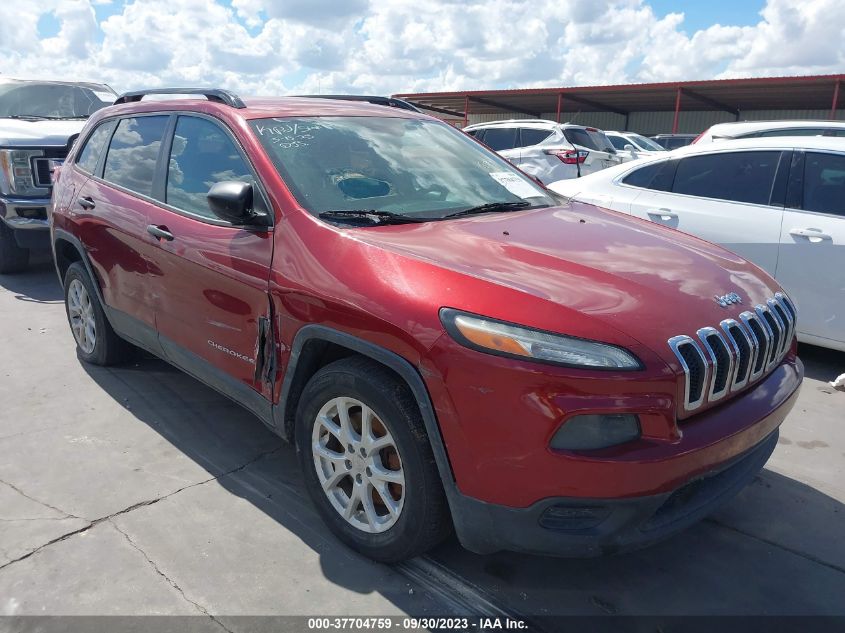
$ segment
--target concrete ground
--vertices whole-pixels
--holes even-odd
[[[845,370],[845,354],[802,346],[808,374],[798,404],[783,426],[780,444],[763,473],[736,499],[716,515],[661,545],[625,556],[588,560],[560,560],[503,553],[485,557],[469,554],[451,540],[420,561],[394,568],[372,563],[341,546],[322,525],[304,494],[292,451],[243,409],[159,360],[147,359],[123,368],[106,369],[82,365],[76,358],[54,271],[46,261],[23,274],[0,279],[0,615],[113,614],[211,614],[215,616],[296,614],[419,615],[472,611],[474,601],[526,615],[679,615],[688,614],[845,615],[845,395],[826,384]]]

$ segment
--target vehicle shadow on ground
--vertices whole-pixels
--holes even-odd
[[[324,576],[333,583],[361,594],[380,592],[408,614],[420,616],[431,614],[432,599],[410,595],[405,582],[384,582],[389,570],[357,554],[337,541],[323,524],[306,494],[294,448],[262,424],[255,416],[164,361],[139,352],[137,359],[125,366],[104,368],[80,363],[87,374],[116,401],[130,410],[138,421],[148,425],[183,454],[193,460],[214,477],[220,486],[255,506],[320,555],[320,564]],[[186,551],[194,548],[190,542],[185,542]],[[251,562],[243,561],[246,569]]]
[[[838,351],[806,344],[800,344],[798,351],[799,358],[804,362],[806,377],[826,382],[832,381],[845,372],[845,352]]]
[[[63,291],[51,259],[39,256],[38,259],[34,259],[29,268],[23,272],[7,275],[0,275],[0,287],[5,289],[12,293],[17,300],[38,303],[61,303],[63,299]]]
[[[730,614],[816,614],[845,609],[839,598],[845,594],[845,507],[839,502],[806,485],[765,470],[750,487],[717,515],[656,547],[622,556],[583,560],[564,560],[506,553],[482,557],[466,552],[453,536],[430,556],[491,594],[496,600],[525,615]],[[407,588],[372,581],[375,564],[343,547],[323,526],[304,490],[294,451],[246,411],[161,360],[143,358],[125,368],[82,367],[117,403],[131,403],[131,413],[215,477],[240,460],[245,463],[263,452],[275,451],[244,469],[218,478],[217,484],[255,506],[319,554],[322,572],[329,581],[362,594],[378,591],[407,613],[420,616],[422,600],[408,596]]]

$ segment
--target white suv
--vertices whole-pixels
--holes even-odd
[[[537,178],[545,184],[565,179],[575,178],[621,163],[622,159],[603,132],[595,128],[569,124],[560,124],[547,120],[528,119],[500,121],[467,126],[464,131],[482,142],[528,174]]]

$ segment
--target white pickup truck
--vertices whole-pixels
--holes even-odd
[[[117,96],[110,87],[100,84],[0,78],[0,274],[19,272],[27,267],[31,250],[49,249],[48,209],[51,203],[52,172],[56,165],[61,164],[88,117],[94,112],[112,103]]]

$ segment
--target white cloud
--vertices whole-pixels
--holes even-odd
[[[120,91],[158,85],[218,85],[249,94],[336,92],[392,92],[595,84],[727,77],[841,72],[845,61],[845,40],[841,37],[845,6],[840,0],[768,0],[755,26],[719,24],[688,34],[681,12],[658,18],[646,0],[597,0],[590,2],[543,0],[322,0],[143,0],[110,3],[107,18],[97,21],[96,10],[109,0],[43,0],[38,3],[0,2],[0,73],[11,76],[106,81]],[[43,17],[58,23],[58,33],[49,37],[39,36],[39,22]]]

